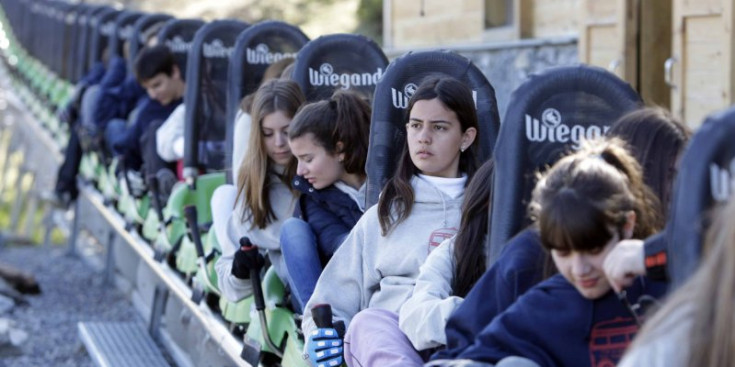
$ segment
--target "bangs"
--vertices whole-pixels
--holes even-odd
[[[589,200],[585,200],[572,190],[565,189],[554,197],[552,205],[547,205],[541,210],[538,221],[542,245],[548,250],[573,251],[588,252],[603,248],[613,236],[610,229],[611,222],[603,209],[594,206]]]

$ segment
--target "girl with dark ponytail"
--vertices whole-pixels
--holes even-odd
[[[296,172],[292,185],[301,195],[293,217],[287,220],[282,227],[280,240],[285,262],[290,275],[289,280],[298,312],[302,312],[312,293],[323,268],[363,213],[365,202],[365,162],[367,153],[371,108],[359,95],[345,91],[338,91],[328,100],[316,102],[305,106],[296,114],[289,128],[289,143],[292,152],[298,161]]]

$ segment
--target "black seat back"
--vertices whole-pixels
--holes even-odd
[[[180,71],[182,78],[186,79],[186,74],[189,50],[191,49],[195,34],[205,24],[202,20],[194,19],[170,19],[160,30],[157,36],[158,44],[166,45],[172,52]]]
[[[629,85],[614,75],[602,69],[588,66],[557,67],[531,77],[513,92],[498,138],[494,153],[495,163],[495,175],[489,239],[489,264],[493,263],[507,241],[529,223],[526,214],[526,207],[535,183],[535,173],[551,165],[566,152],[577,147],[582,139],[603,135],[612,123],[625,113],[641,106],[640,97]]]
[[[92,36],[93,32],[92,25],[92,21],[98,14],[112,10],[112,8],[105,6],[90,6],[85,13],[81,14],[77,19],[79,36],[79,40],[76,49],[77,56],[75,61],[77,66],[76,71],[76,78],[77,80],[81,78],[88,72],[92,65],[89,63],[92,47]]]
[[[110,36],[113,32],[116,18],[120,11],[111,8],[102,11],[97,15],[93,17],[90,23],[91,31],[91,37],[90,50],[88,62],[90,66],[99,61],[102,61],[106,52],[109,59],[110,54],[109,41]]]
[[[196,33],[188,57],[185,99],[186,107],[185,122],[184,177],[192,184],[197,176],[199,168],[206,171],[223,170],[225,161],[226,96],[230,55],[234,51],[235,39],[249,24],[233,20],[218,20],[205,25]]]
[[[666,240],[668,244],[668,268],[673,287],[678,287],[692,275],[700,261],[702,248],[703,237],[711,222],[712,209],[728,200],[735,190],[735,125],[735,107],[710,116],[694,135],[681,159],[675,184],[670,215],[666,228]]]
[[[294,68],[293,79],[298,83],[305,95],[307,101],[315,101],[329,98],[337,88],[356,90],[368,97],[372,98],[375,87],[385,71],[388,61],[381,48],[372,40],[364,36],[352,34],[333,34],[320,37],[307,43],[299,52]]]
[[[494,89],[479,69],[468,59],[460,55],[446,51],[431,51],[429,52],[409,53],[392,61],[375,89],[370,134],[370,142],[366,167],[367,173],[367,207],[377,203],[379,193],[396,168],[405,137],[405,116],[409,100],[415,90],[428,75],[448,75],[463,82],[472,89],[478,113],[479,131],[477,138],[479,142],[479,161],[483,162],[491,156],[498,134],[500,123]]]
[[[172,18],[170,15],[159,13],[153,14],[145,14],[136,20],[133,26],[133,28],[128,40],[129,44],[129,55],[128,60],[129,72],[130,76],[134,74],[134,63],[139,52],[144,46],[146,33],[152,26],[167,21]]]
[[[144,13],[129,11],[121,11],[115,19],[113,29],[109,37],[108,42],[110,46],[110,54],[114,57],[125,57],[124,48],[125,44],[128,40],[133,31],[134,24]]]
[[[62,30],[63,34],[62,39],[58,46],[60,48],[56,51],[59,59],[60,77],[69,82],[75,83],[73,72],[74,60],[76,53],[73,45],[75,45],[77,41],[77,19],[80,13],[86,9],[84,5],[80,3],[80,4],[69,5],[62,20]]]
[[[240,107],[240,101],[244,96],[256,91],[266,70],[271,64],[280,60],[285,57],[295,58],[298,51],[310,40],[298,27],[279,21],[265,21],[247,28],[237,37],[234,50],[230,58],[227,98],[226,133],[226,167],[231,167],[232,160],[233,133],[235,116]],[[226,176],[228,184],[232,182],[232,172],[227,170]]]

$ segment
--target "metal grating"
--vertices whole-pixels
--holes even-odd
[[[118,367],[161,366],[170,367],[157,346],[141,324],[132,322],[80,322],[78,325],[79,335],[92,359],[100,367]]]

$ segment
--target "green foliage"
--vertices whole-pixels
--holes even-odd
[[[362,34],[371,38],[382,45],[383,19],[383,0],[360,0],[359,6],[357,11],[358,23],[355,33]]]

